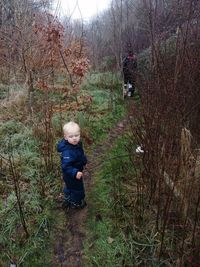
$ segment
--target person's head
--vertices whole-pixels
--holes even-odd
[[[132,50],[129,50],[128,52],[128,56],[131,56],[131,58],[134,54]]]
[[[75,145],[79,143],[80,139],[80,128],[78,124],[72,121],[71,121],[67,123],[63,126],[64,139],[68,141],[71,144]]]

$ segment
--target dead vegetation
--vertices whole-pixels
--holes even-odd
[[[132,126],[132,132],[138,143],[143,145],[145,152],[143,156],[144,169],[141,170],[140,176],[146,186],[142,187],[143,194],[147,197],[150,207],[154,207],[156,216],[156,227],[161,235],[160,240],[159,258],[166,254],[175,253],[177,258],[176,266],[198,266],[199,258],[200,217],[199,209],[200,201],[199,152],[199,128],[198,124],[199,118],[200,96],[199,61],[196,59],[200,57],[200,45],[199,47],[200,35],[199,18],[192,19],[193,9],[193,5],[190,5],[185,15],[184,23],[178,26],[173,45],[169,45],[169,41],[162,36],[156,33],[155,24],[158,25],[158,18],[153,11],[153,5],[149,17],[151,24],[150,33],[152,38],[151,51],[151,62],[149,66],[149,77],[143,77],[138,81],[141,97],[141,104],[137,110],[130,109],[130,113],[133,114],[131,122]],[[175,247],[170,253],[167,246],[166,237],[173,228],[174,238],[173,243]],[[198,14],[199,9],[195,10]]]

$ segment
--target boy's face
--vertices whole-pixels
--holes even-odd
[[[80,139],[80,131],[76,129],[72,129],[69,131],[64,133],[64,139],[68,141],[70,144],[75,145],[79,143]]]

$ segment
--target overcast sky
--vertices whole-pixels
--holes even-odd
[[[72,15],[72,18],[75,19],[81,18],[80,12],[81,10],[81,12],[83,19],[87,20],[94,15],[100,12],[109,7],[109,4],[111,0],[54,0],[55,2],[55,6],[59,5],[60,7],[59,12],[61,16],[68,15]],[[78,2],[78,6],[77,4]]]

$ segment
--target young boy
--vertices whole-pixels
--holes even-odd
[[[65,207],[76,208],[82,208],[87,204],[84,200],[85,194],[83,180],[83,169],[87,162],[87,159],[85,155],[82,147],[82,143],[80,140],[80,128],[78,124],[72,121],[64,125],[63,128],[64,138],[57,144],[57,148],[58,152],[61,152],[61,165],[63,174],[63,178],[65,183],[64,192],[64,203],[63,203]]]

